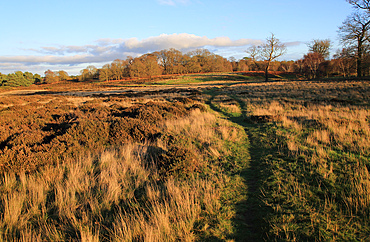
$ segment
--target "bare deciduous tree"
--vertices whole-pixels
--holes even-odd
[[[319,40],[321,39],[316,39],[309,43],[308,42],[309,51],[315,53],[321,54],[325,59],[328,59],[330,56],[330,52],[331,42],[329,39]]]
[[[256,46],[254,45],[250,47],[246,50],[246,54],[247,52],[252,60],[253,61],[257,61],[258,56],[260,51],[259,48],[260,50],[261,46]]]
[[[348,48],[353,49],[356,54],[357,68],[357,76],[362,77],[364,73],[363,74],[364,67],[363,65],[366,52],[369,48],[369,43],[370,37],[369,33],[370,27],[370,20],[368,14],[357,12],[355,12],[347,18],[339,28],[339,33],[342,43]]]
[[[336,54],[332,57],[335,58],[332,60],[334,68],[337,72],[342,74],[344,78],[345,77],[348,76],[351,74],[352,70],[354,70],[356,65],[355,61],[354,56],[351,49],[348,49],[344,48],[341,50],[337,50]]]
[[[304,57],[303,62],[306,74],[309,78],[316,78],[319,76],[319,72],[320,64],[324,61],[324,57],[320,53],[316,52],[311,52],[303,56]]]
[[[366,10],[370,11],[370,0],[347,0],[347,2],[348,2],[356,8],[359,9]]]
[[[246,53],[248,53],[250,57],[250,61],[251,59],[252,61],[257,68],[258,69],[262,68],[261,67],[259,63],[258,64],[259,55],[261,50],[261,46],[256,46],[254,45],[250,47],[246,50]]]
[[[285,54],[286,50],[286,46],[279,41],[280,40],[276,38],[274,34],[271,34],[271,36],[267,38],[265,44],[264,44],[260,46],[254,46],[250,47],[247,51],[250,55],[251,59],[255,61],[256,65],[258,65],[256,61],[256,60],[260,59],[261,60],[265,63],[264,69],[265,75],[265,81],[268,81],[268,72],[271,62]]]

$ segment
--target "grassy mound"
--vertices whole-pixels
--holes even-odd
[[[4,240],[38,241],[187,241],[235,238],[235,203],[225,198],[242,185],[242,181],[235,178],[235,174],[243,168],[232,165],[233,156],[229,150],[231,142],[236,145],[246,139],[244,131],[208,112],[203,104],[191,102],[169,102],[165,101],[131,102],[125,99],[96,98],[88,99],[58,97],[50,101],[39,97],[25,97],[23,102],[3,109],[1,141],[0,209],[0,238]]]

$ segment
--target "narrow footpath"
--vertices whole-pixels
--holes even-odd
[[[260,148],[261,137],[260,136],[262,131],[259,124],[249,122],[247,118],[247,108],[245,103],[233,96],[229,96],[230,99],[237,103],[241,110],[240,115],[228,113],[220,109],[215,98],[222,93],[218,93],[215,89],[206,93],[211,96],[207,102],[211,109],[235,124],[242,127],[245,131],[249,139],[248,146],[248,150],[250,158],[247,162],[246,168],[239,174],[244,180],[244,190],[240,192],[248,195],[245,201],[235,204],[236,214],[234,221],[236,229],[235,237],[235,241],[262,241],[266,240],[266,232],[268,225],[266,221],[269,213],[269,210],[267,206],[263,204],[261,197],[262,197],[261,184],[263,181],[263,168],[261,165],[261,159],[267,151]]]

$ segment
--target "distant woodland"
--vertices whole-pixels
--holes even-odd
[[[56,71],[46,70],[43,78],[38,74],[18,71],[7,75],[0,73],[0,86],[28,86],[32,84],[44,84],[62,81],[104,81],[121,80],[127,78],[150,78],[156,76],[164,75],[217,72],[250,71],[263,71],[266,65],[265,61],[248,57],[238,60],[232,57],[227,59],[213,53],[206,49],[201,49],[184,54],[176,49],[170,49],[157,52],[146,54],[136,58],[128,57],[125,60],[117,59],[101,68],[97,68],[91,65],[81,71],[79,76],[71,76],[64,70]],[[273,71],[293,72],[311,78],[331,76],[348,76],[356,73],[356,60],[342,53],[337,54],[333,59],[329,60],[325,59],[322,55],[315,52],[310,52],[301,59],[297,61],[272,61],[268,70]],[[367,66],[366,74],[369,74],[369,63],[366,62]]]
[[[246,50],[247,56],[240,60],[231,57],[227,59],[213,53],[206,49],[200,49],[186,53],[173,49],[168,49],[146,54],[135,58],[130,56],[125,59],[117,59],[101,68],[97,68],[91,65],[81,71],[79,76],[71,76],[65,71],[45,71],[44,76],[20,71],[6,75],[0,73],[0,86],[28,86],[32,84],[40,84],[71,80],[76,81],[104,81],[121,80],[131,78],[151,78],[155,76],[196,73],[247,71],[265,71],[266,81],[268,71],[276,71],[291,72],[308,79],[336,76],[356,76],[361,77],[370,75],[370,0],[347,0],[354,8],[354,12],[344,21],[337,31],[343,48],[331,54],[332,42],[328,39],[315,39],[308,43],[309,51],[301,59],[294,61],[276,61],[285,53],[286,47],[273,35],[266,39],[266,43],[260,46],[252,46]]]

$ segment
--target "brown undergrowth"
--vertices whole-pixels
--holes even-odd
[[[223,169],[224,157],[231,156],[224,142],[239,143],[243,138],[242,130],[216,118],[203,104],[192,101],[143,100],[139,102],[117,97],[83,98],[40,96],[27,96],[7,97],[3,102],[0,136],[1,151],[0,156],[1,171],[0,180],[0,240],[13,241],[176,241],[190,241],[215,238],[224,239],[233,237],[232,217],[236,215],[231,206],[223,206],[224,187],[230,187],[230,179]]]
[[[33,96],[23,98],[13,97],[13,103],[7,98],[8,106],[1,110],[0,131],[0,171],[15,171],[32,172],[45,165],[57,163],[67,158],[77,158],[86,151],[103,151],[106,147],[131,142],[153,141],[162,135],[157,125],[164,120],[174,118],[179,118],[187,115],[192,107],[191,105],[185,106],[178,102],[174,103],[158,102],[137,103],[119,102],[106,98],[88,99],[82,103],[80,98],[73,99],[61,97],[47,101],[42,97]]]
[[[25,95],[1,97],[0,102],[0,212],[0,239],[27,241],[209,241],[244,240],[251,238],[272,241],[367,241],[370,228],[369,222],[370,184],[369,180],[370,120],[370,86],[368,81],[355,80],[345,81],[296,81],[229,83],[221,88],[206,88],[207,92],[195,99],[157,96],[155,100],[146,100],[147,96],[131,99],[126,95],[83,97],[73,97],[49,95]],[[193,100],[205,100],[214,111],[223,114],[222,118],[210,112],[206,106]]]

